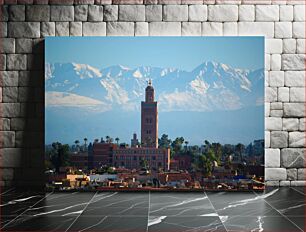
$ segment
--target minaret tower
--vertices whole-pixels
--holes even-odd
[[[150,79],[147,86],[145,90],[145,101],[141,101],[141,142],[143,147],[150,147],[157,148],[158,146],[158,118],[157,103],[154,98],[154,88],[153,88],[151,79]]]

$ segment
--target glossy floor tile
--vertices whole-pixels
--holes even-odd
[[[69,193],[57,192],[48,193],[33,191],[18,191],[14,189],[2,191],[1,196],[1,231],[69,231],[138,232],[201,232],[207,231],[224,232],[228,231],[277,232],[282,231],[286,232],[305,231],[305,192],[303,187],[295,188],[270,188],[261,193],[249,192],[224,192],[170,193],[144,192],[140,193],[108,192],[73,192]]]

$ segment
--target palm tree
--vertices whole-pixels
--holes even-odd
[[[189,142],[187,141],[184,142],[186,147],[186,152],[188,147],[187,146]]]
[[[117,137],[116,136],[115,140],[118,146],[119,143],[119,140],[121,140]]]
[[[94,143],[98,143],[99,141],[99,139],[95,139],[94,142]]]
[[[106,142],[109,143],[110,136],[107,135],[106,138]]]
[[[76,150],[78,150],[79,146],[79,142],[80,144],[79,140],[75,140],[75,142],[74,142],[76,146]]]

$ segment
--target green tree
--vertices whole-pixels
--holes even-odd
[[[159,140],[159,147],[162,148],[170,148],[171,143],[171,139],[168,138],[168,135],[164,134],[163,134]]]
[[[117,137],[116,136],[115,140],[117,144],[118,146],[119,144],[119,140],[121,140]]]
[[[182,145],[184,142],[184,138],[182,137],[177,137],[171,144],[172,147],[175,154],[175,155],[179,154],[182,150]]]
[[[54,142],[56,143],[52,143],[51,157],[51,162],[52,164],[55,168],[57,173],[59,172],[59,168],[63,166],[67,166],[70,165],[69,152],[69,146],[68,144],[64,144],[64,145],[58,142]]]
[[[211,176],[213,170],[214,164],[214,162],[217,160],[214,153],[212,149],[208,149],[210,150],[205,154],[203,154],[199,156],[198,167],[202,172],[205,177]]]

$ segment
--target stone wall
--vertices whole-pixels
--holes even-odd
[[[43,37],[48,36],[163,36],[165,35],[182,36],[266,35],[265,55],[266,67],[266,112],[266,161],[265,159],[267,185],[293,186],[305,184],[305,99],[305,11],[304,0],[163,0],[6,0],[2,1],[0,19],[1,40],[0,45],[0,70],[1,131],[1,185],[39,185],[43,183],[44,97],[44,50]]]

